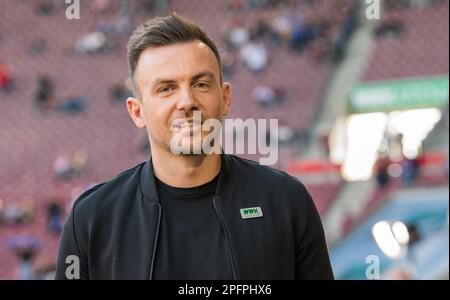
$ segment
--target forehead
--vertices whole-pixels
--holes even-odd
[[[207,70],[211,71],[218,80],[219,76],[219,64],[212,50],[205,44],[200,41],[191,41],[193,42],[180,43],[172,45],[146,49],[141,54],[138,61],[135,74],[137,82],[141,85],[150,84],[153,80],[162,78],[167,79],[185,79],[200,71]]]

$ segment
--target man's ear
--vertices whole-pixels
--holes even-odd
[[[231,84],[228,82],[224,82],[222,86],[223,101],[224,103],[223,115],[224,117],[227,116],[230,110],[232,93],[231,88]]]
[[[143,116],[143,107],[142,103],[138,99],[133,97],[129,97],[126,101],[126,103],[127,109],[129,114],[136,126],[137,127],[142,129],[147,127],[146,126]]]

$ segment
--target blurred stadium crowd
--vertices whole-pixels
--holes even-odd
[[[382,206],[390,201],[395,192],[419,188],[448,187],[448,139],[442,142],[440,130],[448,131],[448,1],[416,0],[383,1],[382,18],[374,23],[369,32],[364,31],[370,21],[364,19],[364,1],[352,0],[228,0],[224,1],[184,0],[103,0],[81,1],[81,20],[67,20],[65,16],[66,5],[64,1],[48,0],[0,0],[0,279],[52,279],[60,231],[73,202],[83,191],[148,158],[149,147],[145,133],[136,131],[123,104],[130,94],[125,44],[135,26],[150,17],[175,11],[197,22],[219,46],[222,55],[224,78],[233,84],[233,104],[230,118],[277,118],[279,122],[279,162],[274,166],[302,179],[311,193],[325,224],[340,228],[334,236],[326,232],[338,278],[357,278],[364,276],[337,262],[342,254],[333,255],[333,247],[339,247]],[[368,192],[356,193],[363,203],[350,214],[341,201],[353,183],[342,175],[342,164],[332,160],[332,127],[313,132],[324,109],[326,95],[337,72],[353,54],[349,47],[359,34],[369,36],[372,46],[355,85],[373,81],[394,80],[412,77],[447,76],[447,104],[439,108],[441,116],[417,154],[409,157],[402,154],[402,135],[386,132],[369,180],[375,187]],[[331,207],[335,213],[341,209],[340,218],[333,220]],[[319,151],[309,151],[311,144],[317,144]],[[246,155],[251,160],[258,156]]]

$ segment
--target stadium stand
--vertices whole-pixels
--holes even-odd
[[[449,1],[426,1],[414,3],[414,1],[405,1],[401,4],[395,1],[387,1],[383,17],[374,32],[374,46],[369,60],[362,77],[362,82],[442,75],[449,74],[449,29],[448,25],[449,11]],[[426,151],[418,160],[419,172],[412,187],[425,187],[440,186],[448,184],[448,161],[446,162],[445,153],[441,151]],[[368,197],[366,204],[356,216],[347,216],[342,223],[343,232],[347,234],[389,200],[391,195],[397,191],[410,188],[404,184],[400,178],[392,178],[386,186],[376,188]],[[443,118],[448,118],[448,111],[444,113]],[[396,162],[388,162],[393,165]]]
[[[20,263],[19,255],[24,258],[23,248],[31,247],[36,254],[32,260],[32,268],[40,270],[39,279],[54,265],[59,235],[49,229],[48,205],[57,198],[66,214],[72,202],[80,192],[94,183],[104,181],[148,158],[143,144],[144,136],[135,129],[120,100],[127,92],[125,81],[127,77],[126,42],[135,25],[155,15],[151,1],[82,1],[81,20],[66,20],[65,15],[65,3],[58,1],[14,1],[0,0],[0,82],[2,86],[0,93],[0,212],[3,216],[0,228],[0,279],[26,278],[27,263]],[[301,136],[306,135],[334,67],[337,40],[340,51],[352,29],[351,17],[353,12],[349,0],[339,4],[335,1],[262,1],[260,6],[257,1],[208,1],[208,6],[199,0],[172,1],[169,8],[198,22],[228,55],[231,68],[227,78],[232,81],[234,102],[231,118],[278,118],[281,125],[289,127]],[[241,49],[226,46],[232,25],[237,23],[247,31],[253,31],[252,40],[266,50],[267,60],[263,70],[255,73],[246,66]],[[262,107],[251,96],[255,87],[262,84],[283,90],[283,103],[276,107]],[[339,187],[326,185],[310,188],[320,212],[324,212]],[[27,207],[33,216],[31,221],[19,224],[7,224],[4,217],[16,214],[22,207]],[[257,24],[279,24],[265,29],[253,30]],[[293,157],[299,153],[288,151]],[[283,35],[273,29],[283,30]]]

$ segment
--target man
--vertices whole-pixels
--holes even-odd
[[[193,120],[194,113],[200,113],[202,125],[209,119],[223,120],[229,111],[231,100],[231,85],[222,82],[220,56],[214,43],[193,23],[173,13],[167,17],[153,19],[137,28],[130,39],[128,47],[130,74],[136,95],[127,99],[128,112],[138,128],[145,128],[149,137],[151,156],[149,160],[86,192],[76,201],[65,225],[60,244],[56,278],[107,279],[333,279],[321,221],[311,198],[304,186],[297,180],[283,172],[234,156],[215,152],[207,154],[191,141],[197,137],[204,140],[211,131],[200,131]],[[187,145],[188,154],[174,153],[174,145]]]

